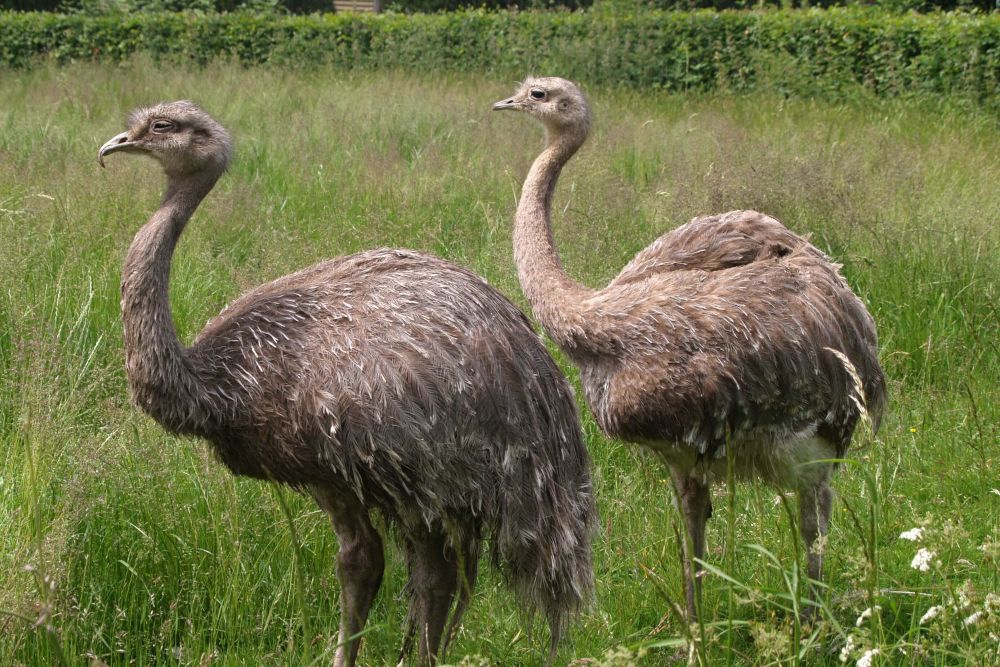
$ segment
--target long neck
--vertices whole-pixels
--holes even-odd
[[[580,303],[594,294],[592,290],[572,280],[563,269],[555,247],[551,219],[551,205],[553,193],[562,168],[583,143],[586,138],[586,131],[549,133],[547,146],[534,162],[525,180],[517,210],[513,234],[515,259],[521,285],[535,316],[555,342],[563,347],[577,347],[583,318]]]
[[[127,254],[122,273],[122,312],[127,375],[134,402],[168,429],[177,432],[191,432],[206,421],[205,408],[199,403],[200,383],[191,366],[176,332],[170,308],[168,289],[171,260],[177,241],[194,211],[214,185],[220,174],[202,173],[183,177],[171,177],[162,204],[149,221],[135,236]]]

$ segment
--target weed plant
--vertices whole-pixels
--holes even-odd
[[[242,290],[322,259],[381,245],[427,250],[474,269],[524,308],[511,256],[511,222],[520,184],[543,139],[528,119],[490,114],[490,103],[510,93],[514,83],[457,75],[262,70],[223,65],[197,69],[136,61],[117,66],[79,65],[0,73],[0,354],[0,664],[183,665],[328,665],[336,642],[338,591],[333,569],[337,544],[324,516],[308,499],[230,475],[201,442],[172,438],[128,404],[118,309],[119,266],[133,234],[157,205],[163,179],[154,163],[119,158],[98,169],[96,148],[121,129],[129,108],[166,99],[193,98],[228,125],[237,140],[236,161],[189,225],[174,260],[171,295],[178,332],[185,341]],[[696,215],[748,207],[772,214],[834,256],[877,320],[892,403],[878,435],[861,434],[834,482],[839,497],[826,549],[826,582],[818,601],[810,602],[791,498],[756,484],[716,490],[699,625],[689,629],[680,618],[679,525],[664,468],[636,447],[604,438],[583,408],[602,517],[595,543],[597,598],[561,648],[556,664],[594,665],[663,664],[673,658],[705,665],[985,665],[1000,662],[1000,387],[1000,224],[1000,136],[996,117],[942,100],[829,104],[769,95],[697,97],[590,89],[596,120],[593,137],[564,172],[555,200],[555,233],[569,274],[600,286],[654,237]],[[525,616],[498,579],[485,571],[449,659],[469,665],[539,665],[544,655],[545,628]],[[360,654],[365,665],[394,665],[404,621],[404,563],[390,541],[387,573]],[[818,605],[813,622],[800,622],[795,611]],[[574,384],[578,373],[556,354]]]

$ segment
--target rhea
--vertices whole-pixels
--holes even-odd
[[[211,320],[188,348],[178,341],[168,299],[168,280],[174,247],[195,209],[225,171],[232,152],[230,136],[222,126],[193,103],[181,101],[137,109],[128,117],[126,130],[100,147],[99,162],[112,153],[138,153],[156,158],[167,177],[162,204],[134,237],[121,274],[126,375],[134,402],[170,432],[204,438],[232,473],[282,483],[309,493],[329,516],[339,541],[340,626],[334,666],[354,665],[361,634],[384,572],[383,539],[371,520],[376,512],[394,526],[408,563],[409,610],[400,659],[411,653],[416,634],[420,664],[436,663],[461,620],[475,583],[482,541],[489,539],[492,558],[526,608],[541,610],[550,625],[552,653],[568,618],[584,605],[592,588],[589,532],[595,517],[588,458],[571,389],[526,317],[505,297],[472,272],[432,256],[404,250],[378,249],[325,261],[248,291]]]
[[[604,433],[648,447],[668,466],[688,535],[683,549],[688,616],[696,618],[707,519],[711,516],[710,482],[727,478],[730,461],[736,474],[798,491],[800,533],[808,549],[808,576],[817,581],[822,574],[822,543],[816,541],[827,532],[832,500],[830,481],[836,459],[844,455],[865,409],[876,428],[885,402],[885,381],[877,356],[877,336],[873,319],[828,257],[773,218],[750,210],[697,218],[667,233],[639,253],[604,289],[590,289],[569,277],[560,264],[553,236],[550,205],[560,171],[586,140],[592,119],[587,102],[577,86],[561,78],[528,78],[514,96],[496,103],[493,109],[525,111],[544,125],[547,141],[524,181],[514,223],[514,250],[520,284],[541,327],[579,368],[587,403]]]

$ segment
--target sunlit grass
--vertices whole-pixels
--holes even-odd
[[[0,664],[101,661],[110,664],[327,664],[332,658],[337,624],[336,541],[323,514],[307,499],[284,493],[295,521],[305,600],[297,599],[296,548],[277,497],[259,482],[233,479],[199,442],[171,438],[127,404],[118,313],[119,269],[128,241],[158,202],[162,180],[154,163],[119,158],[98,169],[95,149],[120,129],[132,106],[176,98],[194,98],[233,130],[237,160],[186,231],[174,261],[171,296],[180,336],[189,340],[222,306],[246,288],[324,258],[382,245],[428,250],[473,268],[523,307],[511,254],[510,226],[520,182],[542,142],[540,130],[526,118],[489,113],[489,104],[512,91],[513,83],[455,76],[253,70],[221,65],[200,70],[139,62],[116,67],[79,66],[0,73],[0,386]],[[602,514],[595,554],[598,599],[561,649],[558,665],[579,659],[660,664],[675,655],[713,664],[837,664],[846,645],[850,664],[876,648],[888,664],[988,664],[996,658],[1000,611],[990,606],[1000,588],[998,276],[1000,272],[1000,139],[995,118],[947,108],[891,103],[828,104],[766,97],[679,97],[590,89],[596,120],[591,142],[565,171],[555,200],[557,237],[568,272],[587,284],[601,285],[657,234],[698,214],[753,207],[774,215],[836,257],[878,321],[892,404],[878,436],[862,438],[834,481],[839,497],[825,558],[827,578],[820,623],[800,625],[789,611],[806,593],[785,502],[767,487],[738,485],[731,496],[717,489],[700,628],[691,633],[671,609],[682,597],[675,515],[665,470],[633,446],[603,438],[583,410]],[[485,572],[452,653],[500,665],[541,664],[546,639],[540,622],[528,623],[498,577]],[[389,540],[389,565],[362,650],[364,664],[394,664],[404,622],[404,563]],[[936,552],[927,572],[910,567],[919,547]],[[896,537],[917,525],[926,527],[920,544]],[[938,617],[919,622],[936,605]]]

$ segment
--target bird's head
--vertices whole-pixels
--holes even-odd
[[[113,137],[99,149],[99,163],[104,167],[104,157],[115,152],[143,153],[157,159],[169,176],[181,176],[207,170],[225,171],[232,152],[232,142],[229,134],[218,122],[191,101],[176,101],[136,109],[127,117],[127,130]]]
[[[497,102],[492,106],[493,110],[515,110],[524,111],[540,120],[549,131],[558,132],[572,131],[585,134],[589,129],[591,118],[590,111],[586,100],[579,88],[573,82],[557,77],[529,77],[521,84],[513,96]]]

